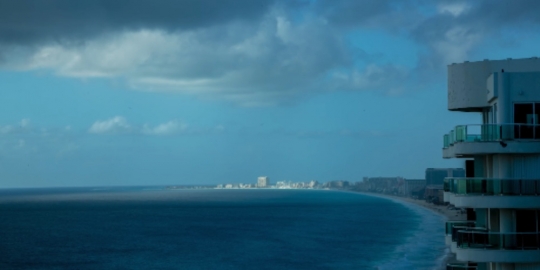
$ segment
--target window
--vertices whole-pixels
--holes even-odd
[[[514,129],[514,138],[519,139],[531,139],[540,138],[540,129],[535,125],[538,125],[538,113],[540,113],[540,103],[524,103],[520,104],[514,104],[514,123],[522,125],[516,125]]]

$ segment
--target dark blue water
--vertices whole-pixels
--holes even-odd
[[[399,204],[389,200],[345,192],[306,190],[167,190],[159,188],[122,188],[102,189],[81,188],[69,189],[0,190],[0,269],[260,269],[431,269],[440,264],[437,260],[444,252],[441,218],[425,210]]]

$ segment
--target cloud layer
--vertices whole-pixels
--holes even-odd
[[[12,134],[23,133],[27,132],[31,130],[30,123],[30,119],[24,118],[16,125],[0,125],[0,134]]]
[[[89,132],[90,133],[100,134],[107,133],[116,133],[127,132],[130,130],[130,126],[127,122],[125,118],[120,116],[117,116],[110,119],[101,121],[97,121],[90,127]]]
[[[157,135],[169,135],[178,133],[187,130],[187,124],[183,124],[178,122],[179,121],[168,121],[170,122],[160,124],[154,127],[152,127],[148,125],[144,125],[142,131],[142,133],[146,134]]]
[[[20,1],[0,0],[0,42],[12,44],[23,44],[47,42],[64,42],[83,41],[103,34],[144,29],[160,29],[171,31],[202,28],[214,25],[225,24],[232,21],[250,21],[263,15],[274,0],[262,0],[258,1],[244,0],[219,1],[213,0],[192,0],[184,1],[166,0],[156,1],[103,0],[74,2],[69,0],[24,0]]]
[[[121,116],[116,116],[109,119],[103,120],[99,120],[93,123],[87,132],[95,134],[123,134],[131,133],[136,134],[159,135],[170,135],[181,132],[187,128],[187,125],[181,124],[177,121],[169,121],[169,122],[160,124],[154,127],[146,124],[141,127],[129,124],[125,118]]]
[[[77,2],[61,0],[37,1],[32,0],[18,1],[0,0],[0,68],[21,70],[50,70],[59,75],[78,78],[121,78],[129,88],[143,91],[172,92],[194,95],[204,98],[225,100],[244,106],[268,106],[286,103],[314,94],[331,91],[378,91],[388,94],[400,94],[441,79],[447,64],[468,60],[477,49],[488,41],[500,41],[503,32],[515,29],[528,32],[540,23],[537,15],[540,5],[539,1],[477,1],[472,3],[463,1],[408,1],[386,0],[283,1],[275,0],[253,1],[244,0],[230,1],[209,0],[148,2],[144,1],[105,1]],[[408,66],[372,57],[350,42],[364,38],[357,32],[366,28],[416,43],[420,47],[416,63]]]

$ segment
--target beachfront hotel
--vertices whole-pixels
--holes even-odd
[[[449,221],[446,225],[446,240],[460,264],[449,264],[446,269],[513,269],[540,269],[540,126],[538,120],[540,113],[540,58],[514,59],[491,61],[468,62],[448,65],[448,110],[474,113],[483,120],[481,125],[458,125],[444,136],[443,158],[466,158],[465,177],[449,177],[444,180],[444,201],[467,210],[467,221]]]

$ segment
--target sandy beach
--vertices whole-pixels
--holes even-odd
[[[437,214],[444,216],[448,220],[466,220],[466,215],[462,213],[458,210],[450,210],[449,206],[441,205],[437,205],[427,202],[423,200],[419,200],[405,197],[382,194],[366,192],[357,192],[365,195],[379,197],[384,198],[411,203],[421,206],[434,212]]]
[[[466,220],[466,214],[461,213],[461,211],[457,210],[450,210],[449,206],[441,205],[437,205],[420,200],[398,196],[366,192],[357,192],[369,196],[379,197],[401,202],[416,204],[444,217],[447,221],[460,220]],[[440,269],[446,269],[446,264],[459,262],[455,258],[455,254],[448,252],[445,257],[445,261]],[[445,226],[442,223],[441,226]],[[442,234],[441,237],[445,237]]]

